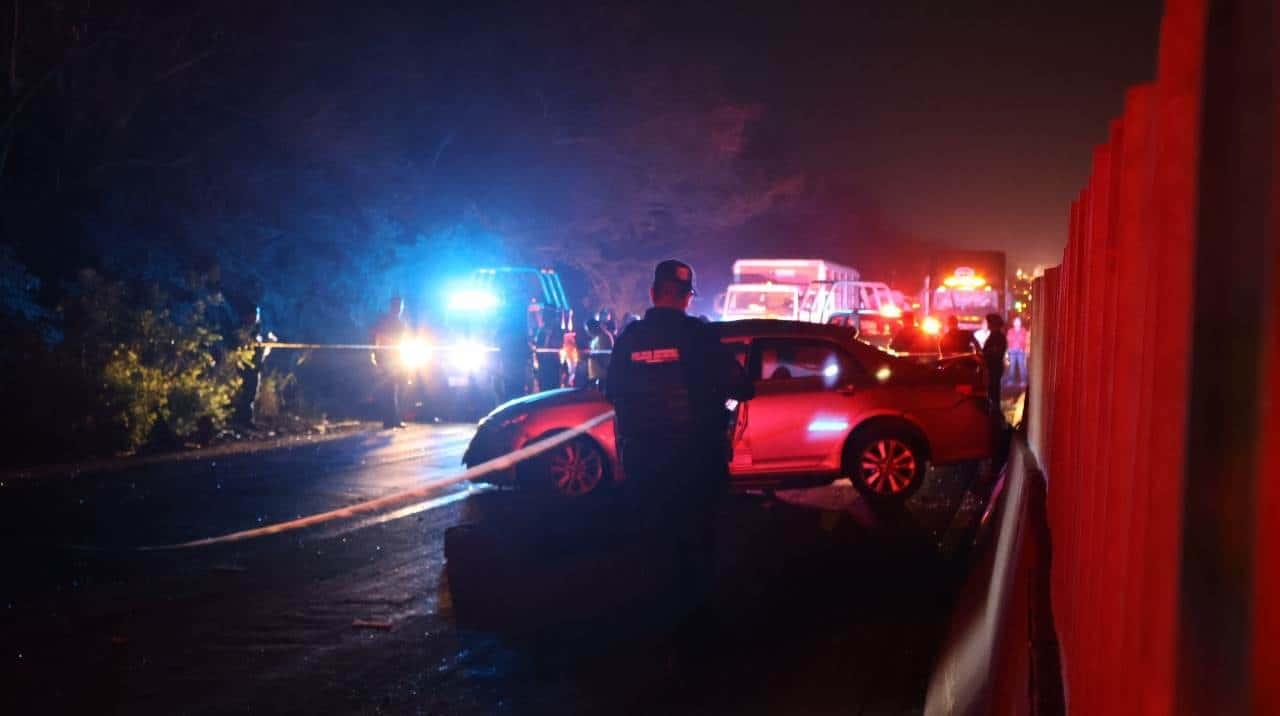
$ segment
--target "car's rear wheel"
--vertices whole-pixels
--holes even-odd
[[[910,430],[893,426],[873,426],[856,432],[846,449],[845,471],[855,487],[867,500],[883,504],[904,502],[922,486],[927,469],[927,460],[922,441]]]
[[[580,437],[558,446],[530,461],[521,475],[522,486],[540,493],[554,495],[564,498],[575,499],[602,492],[607,484],[607,471],[605,455],[596,443],[588,438]]]

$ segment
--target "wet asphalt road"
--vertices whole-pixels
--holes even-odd
[[[365,433],[287,448],[212,457],[188,457],[102,473],[5,480],[0,489],[0,535],[6,568],[0,600],[1,711],[100,713],[593,713],[606,712],[917,713],[981,509],[982,475],[972,481],[956,470],[936,470],[905,512],[873,512],[846,485],[732,499],[720,517],[721,569],[703,648],[674,656],[665,626],[629,609],[613,612],[590,586],[563,596],[562,610],[500,627],[455,620],[444,559],[445,530],[465,522],[487,521],[512,506],[509,493],[460,486],[444,489],[405,518],[375,524],[343,522],[245,542],[179,551],[137,551],[138,546],[167,544],[244,529],[352,504],[457,472],[472,426],[414,426],[405,431]],[[505,583],[506,601],[519,605],[525,585]]]

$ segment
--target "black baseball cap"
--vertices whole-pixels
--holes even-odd
[[[694,274],[692,267],[685,263],[674,259],[670,259],[659,262],[655,268],[653,284],[656,286],[662,283],[673,283],[683,290],[691,294],[697,294],[693,284]]]

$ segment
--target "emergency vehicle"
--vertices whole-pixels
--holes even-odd
[[[861,277],[856,269],[820,259],[739,259],[733,263],[734,281],[726,291],[721,310],[721,319],[725,321],[759,318],[811,321],[812,308],[807,314],[802,307],[807,303],[812,306],[826,306],[829,302],[830,283],[835,282],[856,281]]]
[[[504,333],[520,329],[531,343],[544,320],[557,320],[564,331],[571,331],[570,303],[558,274],[551,268],[514,267],[478,268],[464,281],[450,288],[446,296],[442,330],[437,333],[437,345],[448,349],[440,351],[435,367],[435,383],[449,393],[452,400],[464,413],[483,414],[496,404],[495,380],[499,366],[496,347],[513,337]]]
[[[855,313],[861,316],[901,318],[901,305],[895,301],[893,292],[888,285],[880,282],[858,281],[815,281],[810,284],[801,303],[800,320],[816,323],[829,323],[832,315],[839,313]]]
[[[828,288],[829,301],[824,305],[815,304],[808,314],[811,322],[856,327],[861,340],[882,347],[887,346],[895,334],[903,327],[904,301],[900,292],[893,291],[885,283],[856,281],[852,282],[834,282]]]

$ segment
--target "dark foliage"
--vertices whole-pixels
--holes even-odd
[[[0,369],[7,378],[0,387],[0,399],[6,407],[3,430],[11,447],[4,456],[5,463],[135,451],[144,446],[170,446],[189,439],[207,440],[227,422],[232,397],[240,385],[239,366],[251,356],[241,336],[236,336],[222,297],[197,284],[176,296],[153,285],[109,281],[87,268],[65,290],[65,299],[56,312],[25,311],[31,296],[6,295],[0,314],[9,341],[0,353]],[[9,261],[0,280],[8,285],[23,274],[22,265]]]

